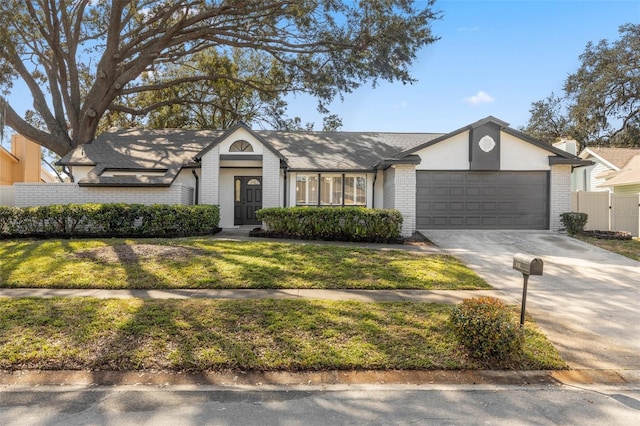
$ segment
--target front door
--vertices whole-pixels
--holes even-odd
[[[261,177],[234,177],[234,225],[257,225],[261,223],[256,217],[255,212],[262,208],[262,190]]]

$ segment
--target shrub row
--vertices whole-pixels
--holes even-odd
[[[179,205],[100,204],[68,204],[34,207],[0,207],[0,238],[31,237],[116,236],[139,236],[150,237],[179,236],[211,234],[219,228],[219,206],[203,205],[184,206]]]
[[[392,241],[400,238],[403,216],[396,210],[373,209],[358,207],[289,207],[287,208],[265,208],[256,212],[257,218],[265,223],[269,232],[279,235],[309,239],[322,239],[360,241]]]

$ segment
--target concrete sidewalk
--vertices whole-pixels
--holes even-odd
[[[129,298],[152,299],[190,299],[194,298],[207,299],[297,299],[339,300],[373,302],[387,302],[408,301],[457,304],[465,299],[475,297],[503,297],[502,292],[491,290],[332,290],[310,289],[224,289],[220,290],[210,289],[156,290],[136,290],[66,289],[52,289],[26,288],[8,289],[0,289],[0,297],[18,298],[23,297],[91,297],[103,299],[113,298],[118,299]]]

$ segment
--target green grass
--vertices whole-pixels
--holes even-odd
[[[441,255],[428,255],[397,250],[386,251],[342,246],[261,242],[239,242],[197,237],[196,238],[131,240],[114,239],[96,240],[53,240],[36,241],[14,240],[0,241],[0,287],[87,288],[128,289],[236,288],[403,289],[485,289],[491,287],[468,268],[451,256]],[[171,250],[157,254],[158,250]]]
[[[631,240],[613,240],[601,239],[584,235],[577,235],[574,237],[593,245],[613,252],[635,260],[640,261],[640,238],[635,238]]]
[[[80,369],[125,370],[156,369],[194,372],[232,369],[270,371],[275,370],[374,369],[444,369],[448,370],[488,368],[531,369],[558,369],[567,367],[544,336],[531,324],[527,323],[524,349],[519,356],[502,365],[479,365],[470,360],[458,344],[448,326],[448,319],[452,306],[422,303],[374,303],[295,300],[252,300],[246,301],[194,300],[110,300],[87,298],[59,298],[49,299],[23,298],[19,299],[0,299],[0,369]]]

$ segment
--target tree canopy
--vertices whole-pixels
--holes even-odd
[[[550,143],[557,137],[572,136],[584,146],[593,144],[630,145],[640,146],[640,24],[627,24],[619,27],[620,39],[613,42],[602,40],[596,44],[589,42],[580,57],[581,64],[578,70],[567,78],[564,85],[564,96],[560,97],[553,94],[545,99],[533,103],[530,110],[531,116],[528,124],[521,130]]]
[[[33,113],[29,121],[22,117],[2,98],[7,126],[61,155],[93,139],[105,114],[113,120],[117,115],[153,112],[152,119],[183,120],[166,113],[172,106],[188,103],[195,108],[217,93],[186,89],[190,83],[214,82],[216,90],[223,88],[236,94],[249,90],[262,101],[260,105],[278,109],[277,97],[282,93],[307,92],[319,100],[320,106],[368,82],[382,80],[412,83],[410,67],[419,49],[435,41],[429,25],[440,16],[433,8],[434,1],[416,2],[409,0],[343,0],[111,0],[4,0],[0,6],[0,83],[6,95],[18,78],[25,83],[33,100]],[[238,105],[220,103],[217,107],[220,115]],[[247,70],[237,57],[252,59]],[[192,64],[191,72],[185,72],[184,64]],[[329,117],[329,124],[336,124],[335,117]]]

